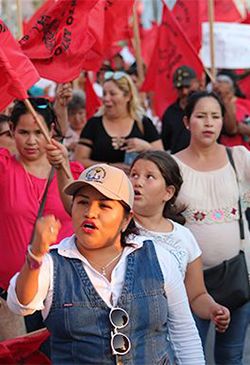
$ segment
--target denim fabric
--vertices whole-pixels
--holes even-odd
[[[216,332],[215,337],[214,355],[215,359],[215,363],[218,365],[243,365],[243,360],[242,362],[244,347],[244,343],[247,329],[250,319],[250,301],[244,305],[231,313],[231,320],[230,325],[226,332],[222,334],[223,333]],[[205,345],[210,322],[210,321],[201,319],[194,315],[196,323],[202,342],[204,348],[205,350]]]
[[[89,279],[79,259],[69,259],[59,255],[55,249],[51,253],[54,264],[54,289],[53,300],[50,312],[45,322],[52,335],[52,364],[110,365],[116,363],[115,358],[112,354],[110,344],[112,327],[109,320],[110,309],[98,294]],[[142,248],[133,252],[127,258],[127,266],[124,285],[117,306],[127,310],[131,321],[121,332],[125,334],[130,338],[132,347],[129,353],[122,357],[123,365],[160,365],[167,364],[168,352],[170,350],[167,333],[167,320],[168,316],[167,303],[164,287],[164,280],[152,241],[145,241]]]

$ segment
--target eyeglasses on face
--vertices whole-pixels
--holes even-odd
[[[115,308],[112,308],[109,314],[109,318],[111,323],[114,328],[111,332],[111,344],[112,354],[115,355],[124,355],[128,353],[130,351],[131,347],[131,343],[129,338],[124,334],[118,331],[121,329],[125,327],[126,327],[129,322],[129,316],[127,312],[123,309],[118,307]]]
[[[105,81],[110,80],[119,80],[123,77],[127,75],[125,72],[121,71],[115,71],[117,72],[110,71],[106,71],[104,75],[104,79]]]

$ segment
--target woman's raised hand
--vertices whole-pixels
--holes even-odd
[[[56,102],[57,102],[61,105],[66,106],[69,102],[72,97],[73,93],[72,83],[70,82],[66,83],[59,84],[56,93]]]
[[[51,143],[47,144],[46,147],[47,157],[51,165],[58,169],[62,168],[62,165],[66,163],[68,163],[68,152],[66,147],[59,142],[53,139],[51,139]]]
[[[49,250],[50,245],[56,242],[61,225],[60,221],[57,219],[52,215],[47,215],[49,216],[42,217],[38,219],[35,226],[35,230],[33,239],[31,243],[31,250],[34,255],[38,257],[43,257]]]

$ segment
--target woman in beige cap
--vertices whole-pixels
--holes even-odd
[[[56,364],[107,365],[124,363],[129,364],[172,364],[171,358],[173,349],[177,364],[204,364],[204,360],[201,342],[190,311],[182,279],[175,261],[170,254],[160,247],[156,247],[153,242],[131,231],[129,224],[132,217],[132,209],[134,197],[133,188],[126,174],[120,169],[104,164],[97,164],[86,169],[79,178],[66,186],[65,193],[73,197],[72,210],[72,218],[75,234],[65,239],[55,248],[55,245],[49,252],[50,246],[56,239],[61,223],[53,216],[48,216],[39,220],[36,226],[34,238],[28,250],[26,261],[20,273],[12,278],[8,298],[9,307],[18,314],[27,315],[41,308],[45,323],[51,333],[52,363]]]

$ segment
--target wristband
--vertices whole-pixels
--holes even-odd
[[[43,257],[42,259],[33,254],[31,250],[31,246],[29,244],[27,251],[26,260],[27,258],[27,263],[30,269],[33,270],[40,268],[42,264],[43,260]]]
[[[31,249],[31,245],[28,245],[27,252],[28,250],[28,253],[32,259],[38,261],[38,262],[42,262],[43,260],[43,258],[37,256],[33,253]]]

